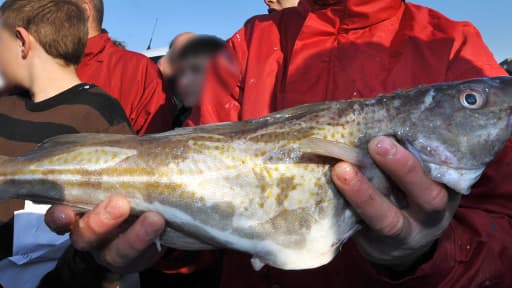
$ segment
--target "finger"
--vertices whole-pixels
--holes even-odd
[[[60,235],[70,232],[74,224],[78,219],[72,208],[65,206],[61,205],[52,206],[45,214],[45,221],[47,225],[51,230]]]
[[[154,243],[164,231],[166,225],[165,220],[160,214],[153,212],[147,212],[140,217],[128,230],[119,236],[104,249],[101,254],[101,258],[108,266],[117,267],[123,267],[131,263],[146,251],[148,253],[147,258],[152,255],[157,255]],[[147,250],[156,252],[152,254]]]
[[[384,195],[375,189],[362,173],[357,170],[354,166],[346,162],[342,162],[335,166],[332,171],[333,181],[340,191],[340,192],[369,226],[372,229],[383,235],[390,236],[397,236],[403,232],[405,219],[400,210],[393,205]]]
[[[87,251],[92,249],[112,233],[123,221],[127,219],[130,213],[130,204],[128,200],[121,196],[113,196],[101,203],[91,211],[86,213],[74,226],[71,235],[71,239],[73,244],[78,250]]]
[[[126,274],[137,273],[141,271],[145,270],[155,265],[156,262],[167,252],[167,248],[165,247],[160,251],[158,251],[155,245],[152,245],[147,248],[130,263],[124,266],[114,266],[110,264],[106,263],[102,256],[98,256],[96,261],[111,271],[117,273],[124,275]]]
[[[409,203],[417,205],[421,209],[427,212],[433,212],[445,210],[448,200],[448,195],[446,190],[442,185],[431,180],[424,172],[418,160],[409,152],[389,137],[379,137],[369,142],[369,151],[373,159],[379,167],[385,171],[403,191],[406,195]]]

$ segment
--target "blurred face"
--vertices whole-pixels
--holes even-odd
[[[180,34],[173,39],[172,44],[165,56],[161,58],[157,64],[165,80],[169,80],[175,76],[177,63],[177,56],[183,46],[189,41],[197,36],[193,33],[189,32],[185,32]]]
[[[202,88],[205,75],[206,68],[211,57],[204,55],[193,57],[188,57],[180,62],[177,74],[178,86],[178,94],[185,107],[191,108],[195,106],[199,103]]]
[[[22,73],[24,65],[23,60],[23,51],[22,42],[14,35],[8,31],[4,28],[0,26],[0,73],[5,81],[4,85],[22,85]]]
[[[270,13],[281,10],[286,8],[298,6],[299,0],[264,0],[266,4],[269,8],[269,13]]]

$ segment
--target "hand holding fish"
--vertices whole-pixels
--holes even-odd
[[[74,247],[82,251],[88,251],[92,253],[98,263],[115,272],[124,273],[131,273],[143,270],[151,266],[166,250],[158,251],[154,244],[164,230],[165,226],[165,219],[157,213],[149,212],[142,215],[127,229],[123,231],[120,227],[122,223],[126,221],[130,215],[130,205],[128,200],[121,196],[113,196],[79,218],[68,206],[53,206],[46,215],[46,222],[55,232],[62,233],[71,232],[71,239]]]
[[[344,197],[354,208],[369,226],[353,236],[363,254],[370,261],[400,271],[406,270],[420,258],[428,251],[448,225],[459,203],[460,196],[455,193],[450,193],[441,185],[433,181],[425,175],[418,161],[406,150],[389,138],[379,137],[370,142],[369,149],[373,159],[395,182],[403,191],[409,204],[407,208],[402,210],[397,208],[367,180],[365,176],[349,163],[340,163],[333,170],[333,180]]]

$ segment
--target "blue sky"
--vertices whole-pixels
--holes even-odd
[[[139,51],[146,50],[155,21],[158,17],[158,23],[153,40],[153,48],[166,46],[172,37],[181,32],[186,31],[208,34],[213,34],[225,38],[230,36],[249,18],[254,15],[266,13],[266,7],[263,0],[224,0],[220,1],[206,0],[197,1],[157,0],[105,0],[106,12],[104,25],[110,32],[113,37],[126,43],[129,49]],[[485,39],[499,62],[512,54],[512,36],[510,32],[512,28],[512,0],[493,0],[489,1],[475,0],[416,0],[412,2],[428,6],[440,11],[451,18],[459,20],[468,20],[472,22],[479,28]]]

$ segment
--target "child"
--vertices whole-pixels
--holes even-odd
[[[93,133],[112,133],[129,134],[133,133],[124,111],[117,101],[94,85],[81,83],[76,73],[76,67],[80,62],[86,46],[88,33],[86,16],[80,5],[71,1],[55,0],[6,0],[0,7],[0,68],[8,86],[24,87],[25,93],[0,97],[0,155],[11,156],[19,156],[33,149],[38,144],[48,138],[64,134],[88,132]],[[29,279],[23,279],[9,274],[9,269],[20,269],[7,260],[0,262],[0,282],[6,287],[16,287],[35,286],[43,274],[49,270],[41,271],[38,267],[50,267],[48,260],[30,264]],[[19,202],[1,206],[0,224],[12,218],[13,207],[22,208]],[[4,225],[0,237],[0,243],[5,244],[0,249],[0,256],[11,252],[7,235],[12,235],[12,231],[7,233],[9,225]],[[40,232],[31,234],[30,231],[15,231],[33,242],[32,248],[37,247],[40,240],[48,236]],[[39,215],[38,222],[43,226],[43,215]],[[45,243],[47,249],[56,249]],[[16,223],[24,220],[17,217]]]

